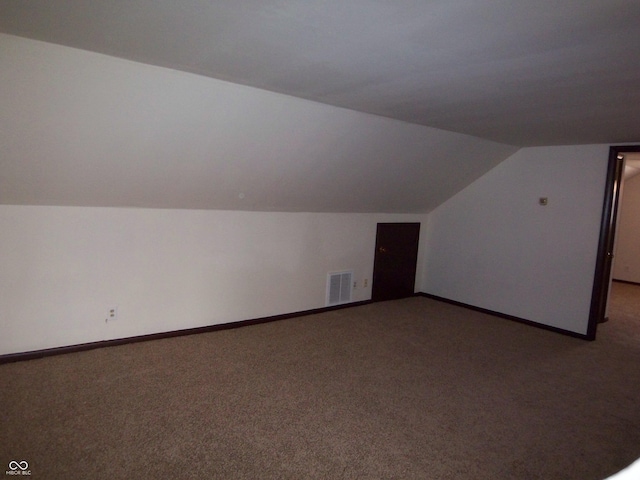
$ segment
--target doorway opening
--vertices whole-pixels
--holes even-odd
[[[611,289],[616,233],[621,196],[621,190],[623,179],[625,154],[640,153],[640,145],[634,146],[614,146],[610,147],[608,168],[605,191],[598,250],[587,333],[587,338],[591,340],[595,339],[598,324],[607,320],[607,309]]]

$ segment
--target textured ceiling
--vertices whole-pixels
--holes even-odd
[[[17,35],[208,76],[329,104],[518,146],[630,142],[640,140],[640,3],[636,0],[406,0],[384,1],[362,0],[216,0],[115,0],[105,1],[71,0],[3,0],[0,4],[0,32]]]

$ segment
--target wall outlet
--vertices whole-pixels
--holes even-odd
[[[365,278],[363,284],[364,287],[366,288],[368,285],[368,279]]]
[[[105,323],[111,322],[117,320],[118,318],[118,307],[119,306],[115,305],[108,308],[107,312],[107,316],[105,319]]]
[[[357,287],[357,283],[355,280],[353,283],[353,288],[356,289]]]

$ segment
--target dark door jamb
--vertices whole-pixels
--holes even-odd
[[[611,146],[609,152],[609,157],[599,241],[588,325],[586,337],[590,340],[595,340],[597,325],[605,320],[610,278],[613,259],[613,252],[616,226],[623,169],[624,158],[618,155],[628,152],[640,152],[640,146]]]

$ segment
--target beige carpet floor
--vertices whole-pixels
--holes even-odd
[[[599,325],[597,341],[588,342],[420,297],[374,304],[237,329],[127,345],[0,365],[0,476],[12,461],[27,461],[33,479],[148,479],[555,479],[596,480],[608,476],[640,456],[640,287],[616,283],[609,323]]]

